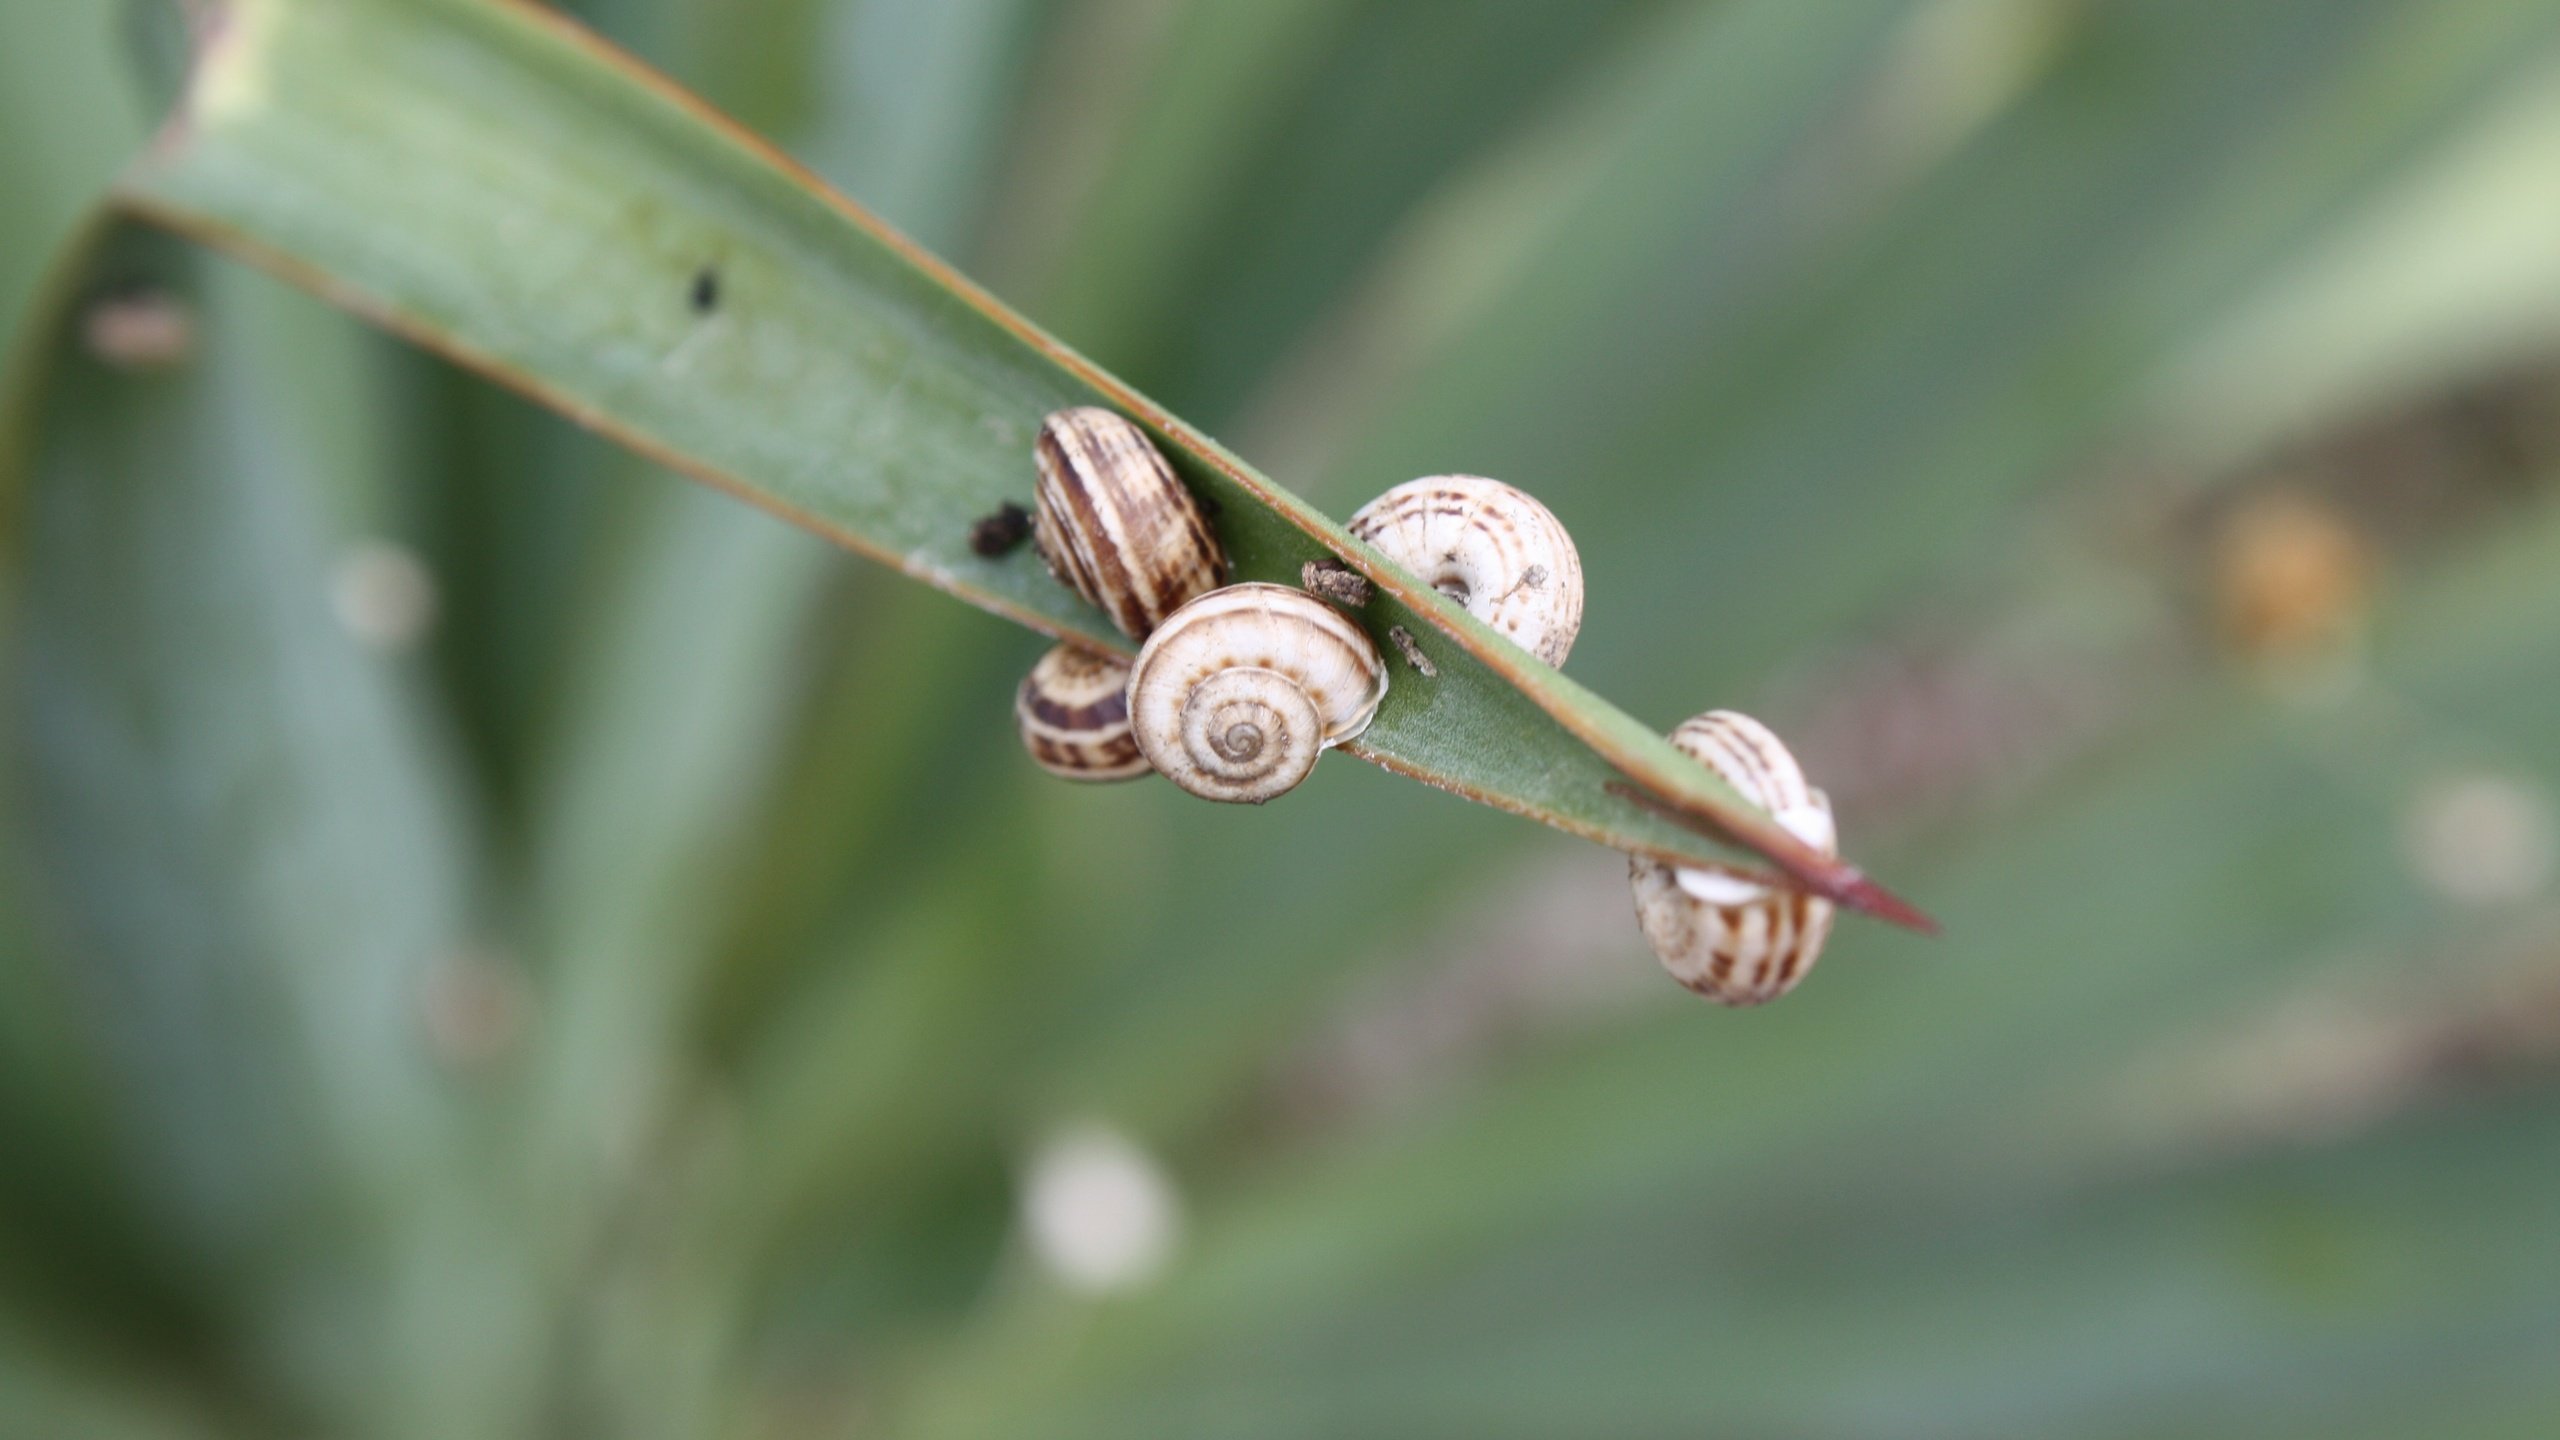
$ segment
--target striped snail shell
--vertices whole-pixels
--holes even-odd
[[[1045,653],[1019,685],[1014,705],[1019,734],[1032,760],[1050,773],[1073,780],[1104,781],[1134,778],[1150,770],[1132,734],[1126,701],[1129,666],[1125,660],[1072,645],[1058,645]]]
[[[1579,630],[1583,605],[1583,573],[1577,550],[1555,515],[1527,493],[1500,481],[1475,476],[1446,475],[1421,478],[1394,487],[1353,514],[1347,529],[1461,605],[1475,617],[1551,665],[1562,665]]]
[[[1195,599],[1167,618],[1141,649],[1133,668],[1127,696],[1137,744],[1154,767],[1191,793],[1215,800],[1260,803],[1292,788],[1306,777],[1324,749],[1359,736],[1374,716],[1387,690],[1387,667],[1364,631],[1329,605],[1295,588],[1247,582]]]
[[[1106,613],[1131,639],[1143,639],[1180,605],[1221,585],[1229,565],[1204,510],[1138,425],[1111,411],[1085,407],[1058,411],[1044,418],[1033,448],[1039,472],[1034,520],[1034,545],[1054,576]]]
[[[1776,999],[1797,984],[1815,963],[1832,927],[1832,902],[1794,889],[1772,887],[1737,871],[1714,867],[1677,867],[1638,855],[1631,858],[1630,875],[1640,927],[1671,975],[1693,991],[1725,1005],[1750,1006]],[[1702,763],[1800,839],[1827,855],[1837,854],[1837,836],[1827,796],[1810,787],[1793,756],[1768,728],[1744,714],[1719,709],[1688,719],[1669,736],[1673,744]]]

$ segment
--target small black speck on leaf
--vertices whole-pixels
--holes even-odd
[[[692,282],[689,296],[691,306],[696,313],[709,314],[718,307],[720,296],[720,284],[717,269],[707,265],[696,272]]]
[[[973,522],[969,534],[969,544],[972,551],[982,557],[992,559],[1001,557],[1016,548],[1031,534],[1033,527],[1030,513],[1017,503],[1005,502],[994,512]]]

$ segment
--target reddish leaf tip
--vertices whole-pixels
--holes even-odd
[[[1821,889],[1830,898],[1853,909],[1934,939],[1943,932],[1935,919],[1854,868],[1845,868],[1838,874],[1827,878]]]

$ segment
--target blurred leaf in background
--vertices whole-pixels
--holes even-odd
[[[120,10],[0,1],[0,317],[25,324],[6,536],[8,826],[0,850],[0,1434],[2541,1436],[2560,1428],[2560,1133],[2560,633],[2559,6],[2539,0],[1903,0],[1532,3],[1528,0],[597,0],[574,9],[1334,514],[1421,472],[1497,473],[1555,506],[1591,569],[1578,675],[1654,724],[1733,704],[1794,736],[1855,838],[1947,920],[1942,944],[1845,926],[1810,985],[1770,1011],[1709,1012],[1653,972],[1612,858],[1346,766],[1269,811],[1200,806],[1165,786],[1058,787],[1018,756],[1006,701],[1034,641],[654,468],[230,264],[138,232],[102,232],[48,314],[39,278],[147,122]],[[139,358],[97,329],[141,300],[183,343]]]

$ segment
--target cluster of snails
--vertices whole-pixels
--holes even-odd
[[[1102,782],[1160,772],[1188,792],[1219,801],[1262,803],[1303,782],[1324,750],[1358,739],[1389,690],[1389,669],[1375,642],[1342,608],[1365,605],[1369,586],[1353,571],[1319,562],[1305,568],[1305,589],[1259,582],[1229,584],[1230,565],[1206,510],[1137,425],[1110,410],[1076,407],[1046,416],[1034,445],[1039,481],[1032,513],[1008,512],[1056,578],[1104,612],[1140,648],[1133,661],[1069,643],[1047,651],[1021,683],[1014,703],[1020,736],[1035,763],[1064,778]],[[1520,489],[1479,476],[1445,475],[1399,484],[1351,516],[1349,530],[1540,660],[1561,667],[1580,628],[1583,578],[1577,550],[1556,516]],[[1690,989],[1727,1005],[1757,1005],[1787,992],[1813,964],[1831,928],[1831,902],[1730,870],[1678,867],[1637,855],[1629,872],[1641,929],[1671,974]],[[1764,725],[1731,711],[1713,711],[1684,722],[1670,739],[1811,847],[1837,853],[1829,804]],[[1388,632],[1420,674],[1435,672],[1401,627]]]
[[[1338,610],[1304,591],[1265,583],[1226,584],[1230,566],[1205,511],[1137,425],[1108,410],[1079,407],[1047,416],[1034,443],[1039,479],[1030,538],[1055,577],[1099,608],[1141,648],[1133,662],[1067,643],[1044,654],[1017,690],[1015,709],[1024,745],[1043,769],[1077,780],[1117,780],[1157,772],[1206,799],[1260,803],[1303,782],[1323,751],[1358,737],[1387,693],[1387,667],[1367,634]]]

